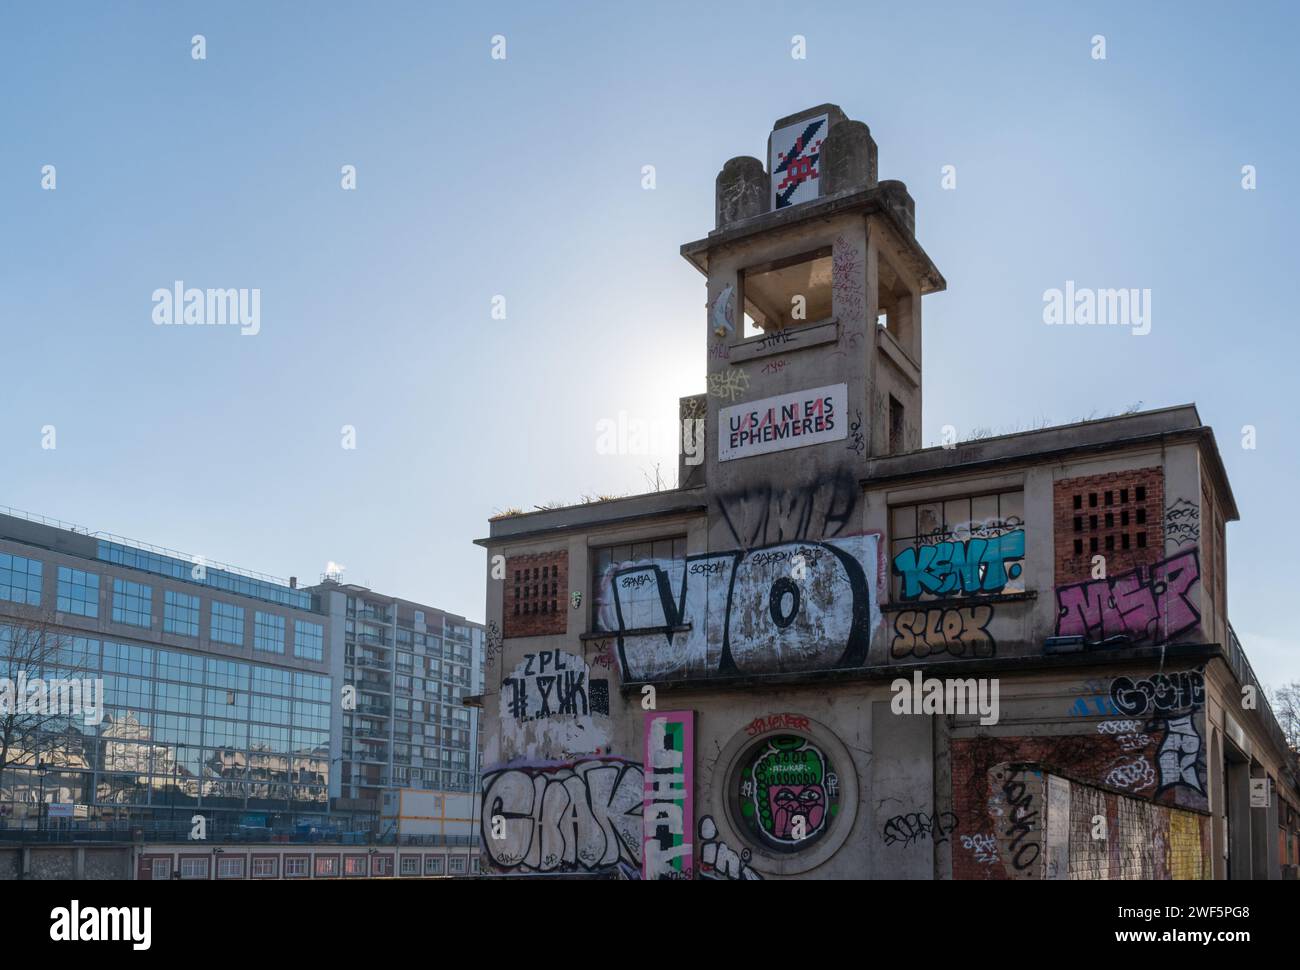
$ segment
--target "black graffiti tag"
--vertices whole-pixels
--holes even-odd
[[[506,709],[511,717],[520,720],[558,716],[582,717],[590,713],[585,664],[578,658],[557,650],[525,655],[523,662],[515,670],[515,675],[502,679],[502,689],[509,692]]]
[[[1026,786],[1020,779],[1021,770],[1015,770],[1002,785],[1002,795],[1009,808],[1010,825],[1004,834],[1010,841],[1011,864],[1018,870],[1024,871],[1037,860],[1041,852],[1040,844],[1035,839],[1035,824],[1039,814],[1037,810],[1032,810],[1033,798]]]
[[[1135,681],[1128,677],[1119,677],[1112,682],[1110,694],[1112,702],[1120,713],[1127,716],[1135,716],[1148,713],[1165,714],[1198,709],[1205,702],[1204,677],[1196,670],[1169,674],[1154,674],[1149,677]]]
[[[882,832],[882,837],[886,845],[899,844],[910,845],[926,837],[931,838],[936,845],[947,841],[949,836],[957,826],[957,817],[949,811],[932,816],[926,813],[913,813],[893,817],[887,821]]]

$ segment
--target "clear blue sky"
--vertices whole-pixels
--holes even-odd
[[[344,578],[482,619],[485,521],[498,508],[645,489],[647,469],[673,455],[597,455],[595,422],[618,415],[670,422],[679,395],[704,390],[704,281],[676,252],[712,227],[714,174],[734,154],[762,154],[774,118],[828,100],[869,124],[880,147],[880,177],[905,180],[917,202],[918,235],[950,284],[926,303],[924,440],[937,443],[942,425],[1000,430],[1193,401],[1216,432],[1243,517],[1229,529],[1230,615],[1264,681],[1300,678],[1286,561],[1277,516],[1298,482],[1296,289],[1298,14],[1284,4],[1131,4],[665,3],[85,4],[7,5],[0,17],[0,281],[5,389],[0,417],[0,503],[284,576],[314,581],[330,559],[347,567]],[[261,332],[153,326],[151,292],[178,279],[194,286],[261,288]],[[1082,286],[1151,288],[1153,332],[1044,326],[1041,294],[1070,278]],[[358,191],[339,189],[342,165],[358,166]],[[1257,166],[1258,190],[1241,190],[1241,165]],[[807,60],[790,58],[791,35],[807,37]],[[490,319],[492,295],[506,295],[507,320]],[[57,190],[39,188],[44,164],[57,166]],[[1258,428],[1258,449],[1240,448],[1242,425]],[[191,59],[191,35],[206,36],[207,60]],[[957,166],[957,191],[940,189],[945,164]],[[1106,35],[1107,60],[1090,57],[1092,35]],[[507,37],[507,60],[488,56],[496,33]],[[41,426],[57,427],[57,449],[41,449]],[[356,426],[357,449],[340,447],[342,425]],[[657,189],[640,187],[645,164],[656,165]]]

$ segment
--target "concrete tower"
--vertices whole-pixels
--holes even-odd
[[[716,179],[716,228],[703,239],[683,245],[681,252],[707,277],[707,393],[682,400],[682,418],[703,418],[706,438],[704,462],[681,465],[679,480],[684,487],[705,484],[719,500],[711,511],[710,546],[752,547],[768,543],[836,534],[837,496],[856,496],[869,458],[919,448],[922,395],[922,296],[945,289],[946,282],[915,238],[914,202],[901,181],[877,181],[877,146],[864,122],[849,120],[837,105],[823,104],[777,120],[768,138],[768,164],[744,155],[727,161]],[[745,495],[775,488],[807,507],[796,535],[779,534],[790,526],[771,528],[771,516],[745,514]],[[754,506],[768,509],[767,493]]]

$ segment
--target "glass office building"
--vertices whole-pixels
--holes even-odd
[[[102,711],[90,711],[89,694],[77,715],[22,719],[0,775],[0,826],[66,818],[133,824],[176,818],[186,824],[196,811],[218,830],[250,825],[323,820],[330,813],[331,750],[334,686],[327,654],[327,611],[311,593],[284,583],[174,554],[11,515],[0,515],[0,680],[102,682]]]

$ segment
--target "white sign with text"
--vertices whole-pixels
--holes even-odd
[[[847,435],[847,384],[839,384],[791,393],[719,409],[719,460],[724,461],[845,439]]]

